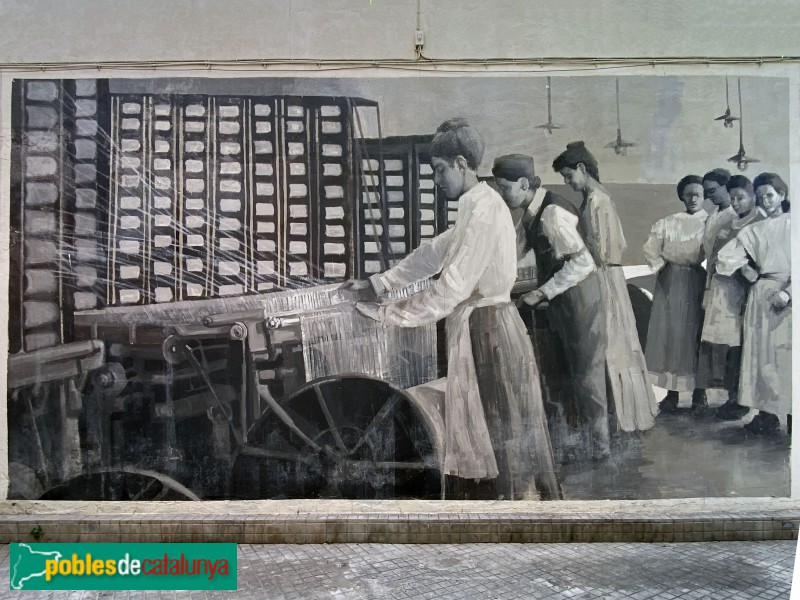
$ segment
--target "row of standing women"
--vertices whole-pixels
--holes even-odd
[[[754,416],[744,427],[750,434],[779,434],[781,420],[789,424],[791,411],[791,352],[790,227],[788,187],[775,173],[761,173],[753,182],[741,175],[730,176],[724,169],[715,169],[704,176],[688,175],[678,183],[677,194],[686,207],[685,212],[663,218],[654,225],[644,249],[647,262],[658,273],[646,349],[647,364],[656,384],[669,390],[660,410],[673,413],[678,408],[679,392],[692,392],[692,412],[702,414],[707,409],[706,388],[726,388],[729,398],[715,413],[719,418],[732,420]],[[704,194],[717,206],[710,216],[702,207]]]
[[[551,499],[561,497],[537,360],[524,323],[510,297],[517,275],[517,232],[509,208],[521,210],[523,243],[538,271],[538,289],[523,295],[519,303],[535,307],[546,302],[548,319],[566,362],[564,366],[574,384],[573,422],[591,459],[607,458],[613,430],[630,431],[650,429],[658,412],[621,267],[621,258],[626,242],[610,196],[601,186],[596,162],[582,142],[570,144],[552,165],[585,198],[581,210],[541,186],[530,157],[512,154],[495,159],[493,171],[500,195],[477,177],[485,146],[479,133],[462,119],[452,119],[440,125],[430,147],[435,183],[449,200],[459,200],[455,226],[417,249],[386,272],[371,276],[369,283],[379,297],[387,291],[438,275],[428,288],[404,300],[359,303],[356,308],[369,318],[400,327],[415,327],[446,319],[448,369],[443,414],[445,425],[444,470],[449,479],[464,482],[493,482],[493,497],[511,499]]]

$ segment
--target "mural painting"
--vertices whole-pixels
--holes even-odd
[[[13,81],[10,210],[8,409],[10,498],[109,500],[307,498],[390,498],[534,500],[789,495],[791,332],[788,79],[766,77],[485,75],[444,77],[35,79]]]

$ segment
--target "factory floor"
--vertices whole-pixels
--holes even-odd
[[[691,395],[682,395],[678,411],[674,414],[660,414],[649,431],[618,435],[608,461],[585,461],[559,466],[564,498],[570,500],[698,498],[713,497],[718,498],[768,496],[784,497],[790,494],[790,437],[783,429],[780,435],[772,437],[756,436],[746,433],[742,426],[748,417],[738,421],[724,421],[714,417],[714,409],[725,401],[724,391],[709,391],[709,408],[702,417],[691,414]],[[656,389],[658,399],[667,392]]]
[[[765,437],[746,435],[740,422],[714,419],[713,408],[725,398],[711,393],[709,412],[699,417],[690,412],[690,399],[684,397],[676,414],[659,415],[652,430],[617,437],[609,460],[563,464],[559,467],[565,502],[311,501],[279,501],[180,503],[111,503],[5,502],[0,508],[1,541],[33,541],[28,533],[35,524],[45,532],[39,541],[144,542],[238,542],[238,591],[96,591],[50,592],[0,591],[0,598],[45,598],[79,600],[248,598],[253,600],[324,598],[350,599],[555,598],[765,600],[790,597],[800,515],[798,502],[789,500],[789,436]],[[9,546],[0,545],[0,579],[10,581]]]

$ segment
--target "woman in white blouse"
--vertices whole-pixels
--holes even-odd
[[[773,173],[762,173],[753,181],[757,199],[770,218],[743,227],[735,239],[721,249],[717,258],[717,273],[730,276],[738,272],[752,282],[748,294],[743,322],[742,358],[739,388],[739,401],[743,406],[758,409],[760,413],[744,427],[748,432],[763,435],[774,435],[780,433],[780,418],[786,419],[792,411],[791,376],[792,372],[791,349],[791,230],[787,186],[779,176]]]
[[[438,274],[438,278],[427,289],[406,299],[386,304],[361,303],[356,306],[364,315],[394,326],[417,327],[446,318],[448,365],[444,418],[445,425],[444,474],[466,480],[495,479],[497,498],[510,499],[560,498],[533,347],[515,305],[510,302],[510,293],[516,279],[516,233],[512,218],[500,196],[485,183],[479,183],[476,171],[483,157],[484,145],[480,135],[463,119],[450,119],[439,127],[430,147],[436,184],[450,200],[459,199],[455,226],[420,247],[389,270],[369,278],[377,293],[404,287]]]
[[[707,214],[703,209],[704,192],[701,176],[689,175],[680,180],[677,186],[678,196],[687,208],[684,212],[668,216],[655,223],[643,248],[646,261],[657,275],[645,352],[646,361],[653,384],[669,391],[660,405],[662,412],[676,411],[680,392],[693,391],[693,408],[701,410],[706,407],[705,390],[695,389],[698,352],[703,316],[702,302],[707,274],[701,264],[704,258],[703,241]]]
[[[707,287],[704,298],[705,312],[699,357],[698,374],[699,385],[704,388],[723,387],[728,393],[728,398],[724,404],[716,409],[715,416],[725,420],[739,420],[750,410],[738,403],[738,392],[741,361],[742,319],[745,301],[749,285],[741,275],[726,276],[716,272],[716,259],[721,249],[731,242],[745,226],[766,218],[766,214],[757,206],[752,182],[744,175],[733,175],[726,184],[730,200],[730,207],[722,208],[716,219],[716,227],[712,222],[713,216],[708,219],[704,245],[707,258],[706,268],[708,272]],[[733,213],[733,219],[724,214],[729,211]]]

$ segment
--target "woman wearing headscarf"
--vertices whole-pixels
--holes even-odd
[[[674,411],[678,408],[679,392],[693,391],[692,404],[694,409],[706,407],[705,390],[696,387],[697,358],[703,317],[702,300],[705,288],[706,272],[701,265],[704,258],[703,243],[707,214],[703,209],[704,194],[701,176],[687,175],[677,184],[677,193],[686,211],[665,217],[654,224],[643,248],[646,261],[657,274],[645,352],[648,367],[653,384],[669,391],[659,406],[664,413]]]
[[[483,157],[484,143],[478,132],[463,119],[450,119],[439,127],[430,145],[435,183],[449,200],[459,200],[455,226],[420,247],[389,270],[369,278],[377,293],[404,287],[437,274],[438,278],[426,289],[406,299],[387,304],[360,303],[357,308],[366,315],[384,323],[402,327],[418,327],[446,318],[448,368],[444,416],[445,428],[444,473],[466,480],[496,479],[497,497],[509,499],[560,498],[533,348],[523,322],[509,296],[517,276],[516,232],[511,216],[500,196],[486,184],[478,182],[477,169]]]
[[[761,173],[754,181],[756,197],[769,218],[743,227],[734,240],[720,250],[717,260],[717,273],[730,276],[739,273],[752,282],[747,297],[742,329],[743,334],[739,401],[743,406],[759,409],[759,414],[744,427],[750,434],[775,435],[780,432],[780,417],[787,418],[792,412],[791,377],[792,372],[791,349],[791,232],[788,195],[788,187],[778,175],[773,173]]]
[[[553,169],[562,175],[566,184],[584,196],[580,210],[587,236],[587,242],[592,245],[595,257],[599,264],[605,289],[607,332],[606,367],[618,425],[623,431],[644,430],[651,428],[658,410],[638,334],[625,278],[621,263],[626,241],[613,201],[600,182],[598,163],[582,141],[569,143],[566,150],[553,161]]]

